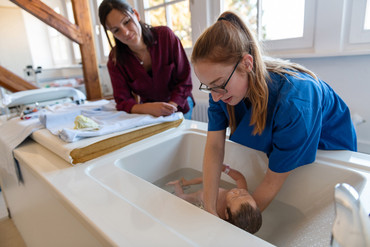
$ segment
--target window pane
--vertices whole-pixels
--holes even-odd
[[[50,39],[50,43],[54,61],[55,65],[57,65],[66,64],[68,61],[68,51],[67,44],[66,44],[68,40],[64,36],[60,35],[56,36],[51,36]],[[53,29],[52,28],[48,29],[49,31]]]
[[[74,56],[75,61],[76,60],[81,60],[81,54],[79,45],[77,43],[73,42],[72,44]]]
[[[304,20],[304,16],[305,0],[262,0],[262,27],[265,33],[264,38],[267,40],[274,40],[292,38],[303,37]]]
[[[161,26],[159,25],[165,26],[167,25],[166,20],[165,8],[163,6],[162,8],[152,9],[154,10],[145,11],[145,15],[146,17],[145,19],[148,24],[154,26]]]
[[[149,8],[157,5],[165,3],[164,2],[164,0],[144,0],[144,8]]]
[[[254,33],[256,34],[257,26],[257,1],[259,0],[224,0],[224,7],[225,11],[228,10],[235,12]]]
[[[365,18],[364,29],[370,29],[370,0],[368,0],[366,6],[366,11]]]
[[[55,65],[63,65],[67,64],[69,59],[68,54],[68,47],[67,47],[69,40],[57,30],[49,26],[47,28],[48,32],[52,55],[54,62]],[[55,6],[54,10],[56,13],[60,13],[60,8]]]
[[[72,2],[69,0],[66,3],[67,13],[68,19],[71,23],[75,24],[74,16],[73,11]]]
[[[184,48],[188,48],[192,46],[192,41],[191,36],[192,32],[191,25],[191,15],[189,9],[189,1],[183,1],[178,3],[170,5],[169,8],[169,12],[170,16],[168,19],[171,28],[181,41]]]
[[[71,23],[75,24],[75,22],[73,12],[72,2],[69,0],[67,0],[66,3],[67,13],[68,19]],[[75,61],[76,60],[81,60],[81,57],[80,48],[78,44],[74,42],[72,42],[73,53]]]
[[[111,48],[103,27],[101,26],[100,25],[100,30],[102,41],[104,56],[108,56],[111,50]],[[109,31],[107,31],[107,33],[111,42],[113,47],[115,46],[115,42],[113,34]]]

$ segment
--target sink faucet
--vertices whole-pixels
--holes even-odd
[[[331,246],[335,247],[360,246],[370,246],[370,219],[368,213],[365,212],[361,204],[358,192],[350,185],[345,183],[335,185],[335,208],[336,214],[333,225],[331,239]]]

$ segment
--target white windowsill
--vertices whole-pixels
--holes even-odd
[[[358,50],[359,51],[352,51],[332,52],[326,52],[315,53],[311,51],[303,52],[292,52],[288,51],[270,52],[266,51],[265,54],[272,57],[281,58],[318,58],[331,57],[352,56],[370,55],[370,50],[365,51],[361,50],[362,51]]]

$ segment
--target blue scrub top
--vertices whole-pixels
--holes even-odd
[[[321,80],[316,80],[306,73],[298,73],[294,76],[287,75],[283,76],[270,72],[271,79],[268,83],[269,95],[266,126],[262,134],[252,135],[254,126],[250,126],[251,108],[248,99],[240,102],[235,106],[235,115],[237,127],[230,140],[254,149],[265,152],[269,158],[269,167],[272,171],[281,173],[290,171],[300,166],[312,163],[315,159],[317,149],[332,150],[357,150],[356,134],[351,119],[349,109],[342,99],[338,96],[328,84]],[[209,118],[208,131],[216,131],[226,129],[228,125],[228,115],[226,105],[223,101],[214,102],[210,94],[208,114]]]

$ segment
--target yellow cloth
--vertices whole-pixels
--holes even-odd
[[[99,124],[95,122],[95,121],[88,117],[82,115],[78,115],[75,119],[74,123],[75,123],[74,129],[94,130],[98,130],[100,128]]]

